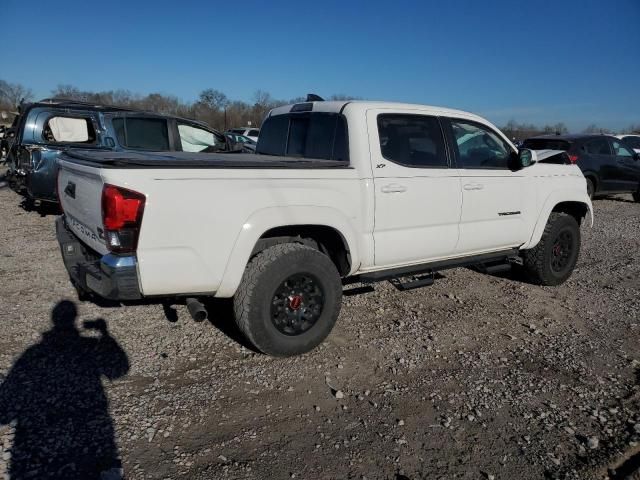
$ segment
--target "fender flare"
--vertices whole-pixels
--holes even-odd
[[[256,244],[264,233],[274,228],[308,225],[323,226],[333,228],[341,235],[349,251],[351,259],[351,273],[357,270],[360,264],[360,250],[357,240],[356,232],[348,218],[339,211],[330,207],[302,206],[276,207],[268,207],[254,212],[246,220],[236,238],[233,249],[229,257],[219,286],[214,296],[224,298],[233,296],[239,285],[252,252]],[[312,223],[308,219],[313,219]]]
[[[528,242],[521,246],[521,249],[527,249],[535,247],[541,239],[548,220],[553,210],[558,204],[566,202],[575,202],[584,204],[587,208],[587,212],[590,220],[589,226],[593,228],[594,217],[592,203],[584,190],[580,189],[569,189],[561,191],[555,191],[549,194],[544,203],[536,222],[531,236]]]

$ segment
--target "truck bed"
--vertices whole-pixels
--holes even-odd
[[[73,149],[67,151],[61,156],[61,160],[103,168],[133,169],[152,168],[156,169],[161,168],[174,169],[178,168],[231,169],[320,169],[351,168],[349,163],[343,161],[301,158],[242,153],[204,153],[182,152],[133,152]]]

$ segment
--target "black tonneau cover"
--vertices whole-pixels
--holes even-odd
[[[337,168],[350,168],[349,163],[342,161],[288,157],[241,153],[202,153],[180,152],[139,152],[96,150],[73,149],[65,151],[59,159],[76,163],[92,165],[101,168],[210,168],[229,169],[242,168],[265,169],[281,168],[286,169],[314,169]]]

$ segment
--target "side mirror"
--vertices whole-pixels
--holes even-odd
[[[524,148],[519,150],[518,159],[520,168],[524,168],[528,167],[532,165],[538,161],[536,151]]]
[[[640,153],[636,152],[635,152],[633,156],[634,160],[638,161],[639,159],[640,161]]]

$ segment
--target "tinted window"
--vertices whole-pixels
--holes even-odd
[[[268,118],[264,123],[261,128],[262,135],[260,135],[256,151],[261,154],[283,156],[286,148],[289,123],[289,117],[286,115],[279,115]]]
[[[597,138],[599,139],[590,140],[584,145],[583,150],[590,154],[599,155],[611,155],[611,151],[608,142],[606,138]]]
[[[260,131],[255,129],[253,130],[249,130],[249,132],[245,135],[250,136],[255,136],[255,137],[259,136]]]
[[[269,117],[264,123],[261,128],[257,146],[257,153],[272,155],[282,155],[305,158],[328,159],[348,161],[348,149],[346,121],[342,115],[327,113],[295,113]]]
[[[123,117],[113,119],[112,123],[117,135],[118,141],[121,145],[128,148],[159,151],[169,151],[169,145],[167,123],[165,119],[147,118],[135,118]]]
[[[612,141],[614,152],[616,156],[628,157],[632,157],[633,156],[633,152],[619,141],[614,140]]]
[[[448,167],[443,136],[438,119],[430,116],[402,114],[380,114],[377,120],[381,152],[384,158],[403,165],[415,167]]]
[[[636,149],[640,149],[640,136],[628,136],[623,138],[623,142],[628,146],[631,148]]]
[[[45,141],[53,143],[94,143],[96,139],[94,128],[91,119],[84,118],[56,116],[49,118],[46,123],[43,132],[43,136]]]
[[[571,146],[570,142],[565,140],[555,139],[528,139],[523,143],[523,147],[534,150],[543,150],[547,149],[568,151]]]
[[[463,168],[508,168],[511,155],[511,150],[505,142],[494,132],[489,128],[476,123],[460,120],[452,119],[451,124],[456,145],[458,152],[457,156]]]

